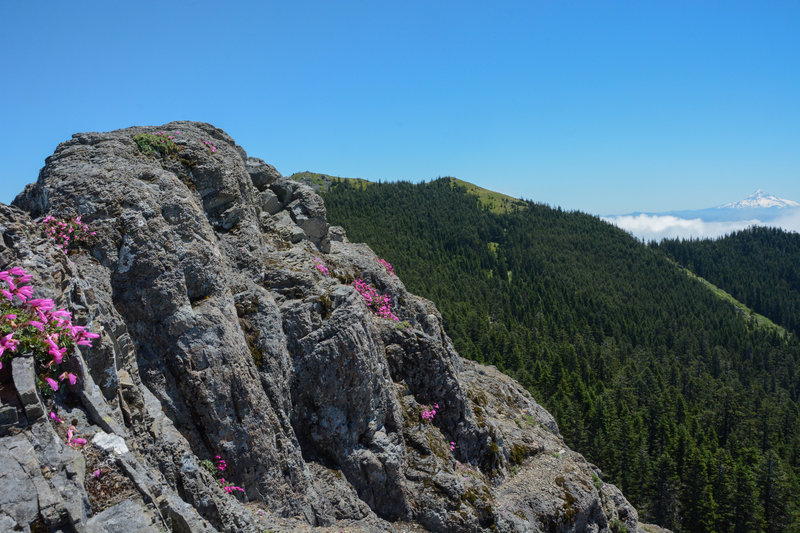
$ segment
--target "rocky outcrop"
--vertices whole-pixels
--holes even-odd
[[[314,529],[337,531],[622,531],[637,531],[637,514],[617,489],[602,482],[598,470],[564,445],[554,421],[517,383],[493,369],[460,359],[443,329],[441,317],[432,303],[409,293],[364,244],[349,244],[342,229],[328,226],[323,202],[311,188],[284,178],[271,165],[247,155],[226,133],[207,124],[177,122],[158,127],[76,134],[49,157],[37,180],[18,195],[13,207],[0,205],[0,270],[17,265],[35,274],[36,293],[72,310],[76,321],[102,336],[78,354],[80,386],[45,400],[31,394],[23,359],[12,359],[13,377],[1,374],[0,475],[7,489],[0,496],[0,530],[155,531],[298,531]],[[92,245],[64,256],[35,223],[44,216],[80,216],[98,234]],[[358,277],[388,296],[397,321],[377,316],[351,284]],[[172,133],[177,147],[168,153],[144,155],[133,139],[136,134]],[[66,445],[62,428],[41,414],[52,409],[71,421],[90,442],[80,450]],[[225,492],[208,466],[218,455],[227,462],[226,478],[245,490]],[[433,418],[422,418],[423,410],[439,405]]]

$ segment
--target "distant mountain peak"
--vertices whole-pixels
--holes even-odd
[[[775,207],[779,208],[794,207],[800,207],[800,203],[791,200],[783,199],[765,192],[758,188],[754,193],[742,200],[721,205],[717,207],[718,209],[733,208],[770,208]]]

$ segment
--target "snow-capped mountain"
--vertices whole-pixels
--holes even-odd
[[[659,240],[663,238],[714,238],[755,225],[777,227],[790,231],[800,232],[800,202],[781,198],[758,189],[745,199],[705,209],[672,211],[657,213],[646,213],[638,212],[625,215],[614,215],[601,218],[645,240]]]
[[[766,193],[760,189],[742,200],[721,205],[716,209],[725,209],[729,208],[733,209],[752,208],[775,208],[800,207],[800,203],[790,200],[785,199]]]

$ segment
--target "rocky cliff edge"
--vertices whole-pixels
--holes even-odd
[[[225,132],[204,123],[175,122],[158,127],[137,127],[106,133],[82,133],[59,145],[34,182],[8,206],[0,204],[0,270],[19,267],[33,275],[34,297],[51,299],[72,312],[73,321],[100,335],[91,346],[79,346],[69,360],[78,382],[51,394],[37,386],[29,358],[10,356],[0,375],[0,530],[7,531],[341,531],[637,531],[637,513],[616,487],[602,482],[599,470],[565,446],[554,420],[519,384],[495,370],[460,358],[443,329],[441,317],[432,303],[410,293],[366,245],[349,243],[342,228],[328,226],[323,201],[310,187],[283,178],[275,168],[246,154]],[[65,254],[44,230],[40,220],[49,215],[63,220],[79,216],[96,234],[90,242]],[[64,431],[69,424],[87,443],[78,447]],[[370,290],[381,302],[368,306]]]

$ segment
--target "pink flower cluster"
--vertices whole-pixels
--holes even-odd
[[[200,140],[203,144],[207,146],[212,153],[216,152],[217,148],[216,146],[209,141],[205,140],[201,138]]]
[[[220,481],[222,487],[226,492],[230,494],[234,491],[239,491],[244,492],[243,488],[232,484],[232,483],[228,482],[223,478],[221,478]]]
[[[329,269],[321,259],[315,256],[314,260],[314,264],[317,270],[324,276],[329,276]]]
[[[71,219],[61,219],[49,215],[43,219],[41,223],[44,224],[46,233],[55,241],[57,246],[66,254],[71,244],[88,243],[90,237],[96,235],[96,232],[90,232],[88,226],[81,221],[81,216]]]
[[[166,138],[170,140],[174,140],[175,136],[174,135],[170,135],[165,131],[160,131],[156,132],[156,135],[162,136],[166,136]],[[175,131],[174,134],[179,136],[180,132],[181,131]],[[163,143],[168,142],[165,140],[160,141]]]
[[[15,339],[12,339],[13,333],[11,333],[1,338],[0,339],[0,358],[6,350],[7,351],[11,352],[15,351],[19,343],[19,341]],[[0,370],[2,367],[2,362],[0,359]]]
[[[221,477],[219,481],[221,486],[226,492],[230,494],[234,491],[239,491],[244,492],[243,488],[226,481],[224,477]],[[227,465],[224,459],[222,459],[220,455],[215,456],[217,463],[217,467],[222,473],[227,469]]]
[[[71,323],[71,313],[63,309],[56,310],[52,299],[32,299],[33,287],[27,284],[33,277],[18,266],[5,271],[0,271],[0,282],[4,282],[7,288],[0,290],[4,299],[0,299],[0,369],[4,353],[17,351],[20,343],[28,350],[33,351],[40,371],[42,384],[48,384],[53,391],[58,391],[60,381],[68,380],[71,385],[76,385],[78,377],[70,372],[58,372],[58,366],[66,359],[68,348],[74,345],[91,346],[92,339],[100,336],[85,330],[85,326],[78,326]],[[47,360],[45,353],[52,359]]]
[[[384,259],[375,257],[375,261],[376,261],[386,268],[386,270],[391,274],[389,275],[395,276],[395,273],[392,266],[389,262]]]
[[[77,430],[74,425],[70,425],[67,431],[67,444],[71,447],[83,446],[87,444],[87,440],[84,438],[76,436]],[[49,418],[54,422],[58,424],[64,424],[64,420],[58,416],[55,412],[51,411],[49,414]],[[99,477],[99,474],[95,476],[95,477]]]
[[[70,425],[67,432],[68,437],[67,444],[71,447],[83,446],[87,444],[87,440],[83,438],[75,436],[77,432],[76,428],[72,425]]]
[[[351,284],[364,299],[366,303],[379,317],[399,321],[399,318],[392,313],[391,306],[391,298],[388,294],[380,295],[374,287],[361,279],[357,279]]]
[[[454,451],[456,444],[455,446],[455,442],[451,441],[450,444],[450,450],[451,452]]]
[[[429,405],[424,408],[421,415],[422,419],[428,421],[432,420],[435,416],[439,408],[438,404],[435,403],[431,406]]]

